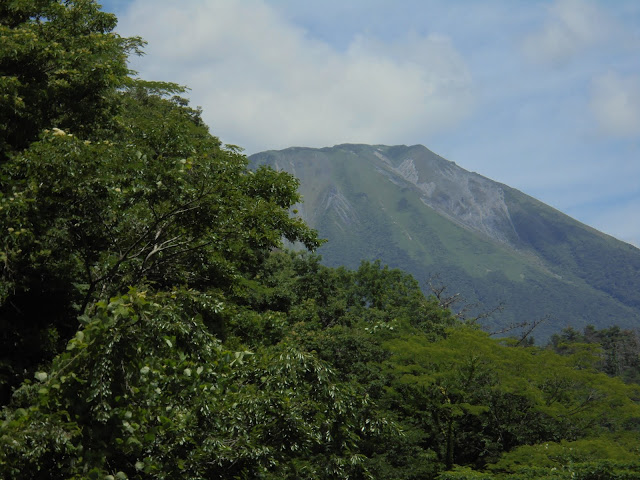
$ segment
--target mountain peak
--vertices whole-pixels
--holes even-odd
[[[291,173],[300,179],[304,204],[298,208],[307,222],[330,241],[319,250],[328,264],[356,267],[362,259],[380,259],[391,266],[404,269],[423,282],[435,273],[451,288],[472,302],[484,304],[488,310],[503,300],[508,305],[502,316],[493,320],[498,326],[551,314],[559,316],[559,323],[540,328],[542,337],[569,325],[580,328],[590,324],[603,328],[615,322],[621,326],[640,326],[640,250],[603,234],[514,189],[462,168],[421,145],[382,145],[342,144],[320,149],[299,147],[256,154],[249,158],[253,165],[266,164]]]

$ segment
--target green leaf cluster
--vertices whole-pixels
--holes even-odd
[[[100,5],[91,0],[76,0],[67,2],[48,0],[6,0],[0,7],[0,130],[4,132],[0,139],[0,163],[11,153],[25,148],[46,128],[72,129],[78,133],[88,134],[111,120],[118,107],[117,90],[130,82],[127,58],[130,53],[139,53],[143,43],[138,37],[124,38],[113,32],[117,22],[115,15],[100,11]]]
[[[0,468],[8,477],[49,478],[53,477],[76,478],[100,474],[96,479],[121,472],[128,478],[234,478],[239,475],[251,478],[341,477],[337,472],[356,470],[362,461],[354,450],[359,431],[371,428],[357,413],[366,409],[366,401],[357,397],[348,385],[337,384],[329,367],[312,355],[283,343],[276,348],[234,352],[226,349],[192,309],[191,292],[177,291],[156,294],[131,288],[128,293],[97,305],[95,315],[82,317],[82,326],[69,342],[66,351],[56,357],[47,372],[36,373],[37,382],[27,382],[14,393],[10,409],[5,412],[2,426]],[[343,464],[346,458],[353,462],[351,466]]]

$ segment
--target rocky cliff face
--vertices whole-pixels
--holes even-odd
[[[442,158],[422,146],[414,146],[392,160],[383,154],[379,147],[373,153],[380,163],[377,169],[381,174],[387,176],[391,182],[394,176],[413,186],[419,193],[422,202],[457,224],[474,231],[486,235],[494,240],[508,244],[516,249],[520,241],[511,220],[503,189],[501,185],[477,174],[469,172]]]

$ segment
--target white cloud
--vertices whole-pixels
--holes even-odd
[[[612,23],[605,12],[598,8],[595,4],[585,0],[558,0],[548,9],[546,21],[540,30],[527,36],[524,40],[523,47],[525,54],[532,60],[543,64],[560,65],[565,63],[578,53],[587,48],[591,47],[606,38],[612,30]]]
[[[382,143],[415,143],[415,140],[454,126],[470,112],[473,106],[472,80],[464,61],[447,37],[432,35],[425,36],[409,33],[390,46],[364,36],[355,37],[347,50],[341,51],[308,36],[306,32],[288,23],[260,0],[202,0],[177,3],[169,0],[136,0],[120,19],[119,31],[125,35],[139,35],[148,41],[147,55],[132,65],[146,79],[172,81],[190,86],[192,103],[203,107],[205,119],[213,132],[225,142],[238,144],[252,151],[296,145],[325,146],[343,142]]]
[[[622,76],[613,72],[609,72],[594,79],[592,83],[592,93],[590,106],[602,132],[609,135],[620,137],[631,137],[640,135],[640,75]]]

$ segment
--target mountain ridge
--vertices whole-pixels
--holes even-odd
[[[488,308],[503,301],[511,306],[503,316],[495,319],[486,328],[502,328],[507,324],[560,311],[561,317],[542,330],[542,338],[565,326],[583,327],[590,323],[600,327],[616,323],[624,327],[640,326],[640,250],[588,226],[520,191],[463,168],[420,145],[406,146],[342,144],[318,149],[302,147],[262,152],[249,157],[253,166],[265,164],[299,177],[304,202],[297,207],[301,216],[330,242],[319,250],[328,265],[356,267],[361,259],[380,259],[391,266],[405,269],[424,282],[436,272],[447,285],[473,303],[479,303]]]

